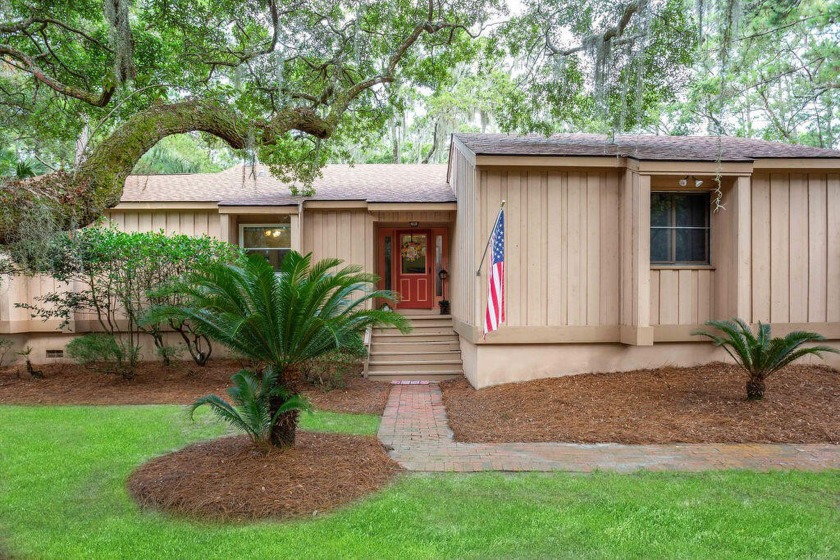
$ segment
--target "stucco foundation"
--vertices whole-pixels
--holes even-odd
[[[717,361],[732,360],[724,350],[707,343],[658,343],[653,346],[633,346],[616,344],[472,344],[461,336],[461,347],[465,376],[475,388],[481,388],[506,383],[586,373],[628,371],[669,366],[685,367]],[[828,354],[824,361],[817,358],[805,358],[805,360],[840,368],[840,356]],[[830,345],[840,349],[840,342],[832,341]]]
[[[73,333],[30,333],[28,334],[18,334],[0,335],[4,338],[12,340],[14,344],[10,351],[6,354],[3,365],[9,365],[17,363],[23,363],[23,358],[15,353],[29,346],[33,349],[29,358],[33,364],[64,363],[73,363],[71,359],[66,357],[66,345],[75,337],[81,335]],[[153,340],[149,335],[141,335],[140,360],[145,361],[160,361]],[[183,339],[175,332],[165,334],[165,342],[169,345],[184,349],[178,359],[189,360],[190,356],[183,344]],[[216,342],[213,346],[212,358],[221,358],[229,356],[226,349]],[[47,350],[64,350],[65,358],[47,358]]]

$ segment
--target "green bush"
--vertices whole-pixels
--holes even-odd
[[[111,342],[93,341],[91,350],[98,358],[90,361],[110,361],[126,376],[132,376],[140,351],[141,333],[151,336],[161,358],[168,364],[173,352],[165,348],[164,335],[170,328],[179,334],[196,363],[203,366],[212,352],[209,338],[194,331],[190,322],[174,318],[164,321],[148,320],[150,308],[159,305],[178,305],[181,301],[181,291],[172,288],[163,295],[158,294],[162,289],[175,287],[183,276],[206,264],[215,262],[236,263],[242,258],[242,250],[227,243],[204,236],[168,235],[163,232],[123,232],[111,227],[94,226],[80,230],[71,235],[62,232],[53,242],[48,258],[39,259],[40,267],[27,271],[51,275],[57,282],[75,285],[74,290],[57,290],[35,298],[33,303],[20,303],[15,306],[31,310],[34,318],[61,319],[61,327],[66,326],[78,312],[94,314],[99,329],[111,338]],[[78,347],[79,354],[86,361],[89,351]],[[84,347],[86,342],[76,343]]]
[[[113,335],[97,333],[98,334],[89,334],[75,338],[67,344],[66,349],[68,356],[80,364],[97,364],[105,366],[104,372],[117,373],[127,379],[132,379],[134,375],[133,363],[137,363],[139,347],[126,344]]]
[[[378,277],[363,272],[359,266],[338,268],[342,260],[328,259],[312,263],[312,254],[304,255],[291,251],[286,255],[278,272],[261,256],[253,255],[241,266],[217,262],[200,267],[181,285],[174,287],[184,299],[182,305],[158,307],[150,316],[155,320],[178,319],[195,325],[196,331],[223,344],[232,351],[261,364],[272,371],[272,376],[263,380],[271,394],[268,414],[272,419],[269,442],[276,447],[294,446],[299,407],[288,408],[285,403],[296,398],[295,383],[298,369],[307,362],[349,345],[358,347],[360,335],[368,326],[395,325],[405,332],[410,329],[407,319],[394,312],[367,308],[368,303],[380,298],[395,299],[392,292],[373,289]]]
[[[771,337],[771,325],[758,322],[758,332],[754,334],[751,328],[743,319],[736,318],[730,321],[709,321],[704,324],[720,331],[722,335],[713,332],[698,330],[691,334],[708,337],[717,346],[722,347],[749,376],[746,386],[748,400],[758,400],[764,398],[765,388],[765,380],[773,373],[781,369],[795,360],[806,355],[814,355],[821,358],[822,353],[840,353],[832,347],[822,345],[818,346],[803,347],[804,344],[824,341],[825,337],[817,333],[801,331],[794,331],[783,337]]]
[[[271,432],[282,415],[292,412],[305,411],[311,412],[311,405],[304,397],[290,392],[277,382],[278,372],[272,367],[266,367],[261,376],[249,370],[243,369],[231,377],[232,386],[227,391],[232,405],[216,395],[207,395],[196,400],[190,408],[191,417],[197,408],[207,405],[216,416],[236,429],[246,433],[257,446],[267,448],[270,444]],[[271,402],[278,399],[282,404],[274,411]]]
[[[367,354],[367,350],[361,336],[355,336],[348,340],[347,346],[327,353],[321,356],[308,361],[301,367],[304,379],[310,383],[319,387],[326,391],[345,388],[347,375],[355,373],[360,369]]]

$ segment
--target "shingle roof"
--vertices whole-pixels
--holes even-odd
[[[693,136],[617,135],[612,143],[606,135],[588,134],[559,134],[548,136],[533,134],[525,135],[503,134],[459,134],[453,135],[477,155],[558,156],[619,156],[642,160],[705,161],[745,161],[769,158],[840,158],[840,151],[736,137]]]
[[[267,167],[258,164],[253,174],[251,166],[239,165],[220,173],[132,176],[126,178],[122,202],[216,202],[224,206],[294,205],[299,201],[290,195],[289,187],[271,175]],[[355,166],[343,165],[328,165],[323,170],[323,176],[314,182],[315,195],[306,200],[341,201],[353,200],[388,203],[442,203],[455,201],[455,196],[447,181],[447,166],[443,164],[360,164]]]

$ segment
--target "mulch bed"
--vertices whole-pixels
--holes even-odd
[[[697,367],[631,371],[624,373],[588,374],[503,385],[475,391],[464,378],[441,383],[450,424],[458,442],[555,442],[648,444],[681,442],[692,443],[840,443],[840,373],[824,366],[800,365],[790,366],[770,377],[764,401],[747,401],[745,393],[746,376],[732,364],[716,363]]]
[[[185,516],[221,520],[283,519],[315,516],[355,501],[384,487],[402,469],[387,454],[382,445],[373,437],[318,433],[298,432],[295,448],[260,450],[245,436],[228,437],[192,445],[181,450],[152,460],[138,468],[127,481],[128,491],[141,506]]]
[[[44,379],[31,379],[21,366],[13,366],[0,369],[0,404],[43,404],[48,405],[81,404],[108,405],[144,404],[190,404],[198,397],[212,393],[225,397],[231,376],[245,366],[237,360],[212,360],[202,368],[189,361],[177,362],[168,367],[159,362],[144,362],[139,365],[134,380],[127,381],[116,375],[102,373],[89,366],[70,364],[52,364],[36,366],[44,375]],[[387,383],[370,381],[353,372],[347,379],[347,387],[326,392],[301,380],[297,386],[313,403],[317,409],[339,412],[381,414],[386,404],[389,387]]]

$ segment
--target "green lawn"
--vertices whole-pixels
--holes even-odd
[[[0,407],[0,539],[7,555],[25,558],[395,558],[661,558],[839,558],[840,550],[840,473],[746,473],[595,475],[541,474],[405,475],[384,492],[339,513],[309,521],[224,526],[193,522],[139,511],[128,498],[122,484],[131,470],[145,459],[225,431],[202,413],[195,424],[186,420],[182,408],[171,406],[81,407],[4,407]],[[374,433],[378,418],[320,413],[304,419],[304,428]]]

